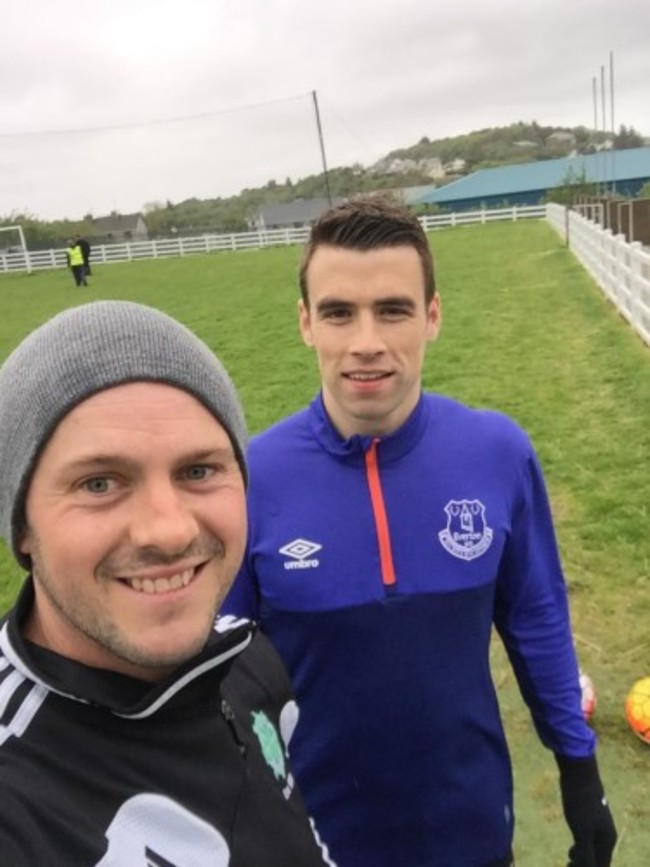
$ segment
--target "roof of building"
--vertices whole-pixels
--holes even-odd
[[[599,153],[532,162],[481,170],[423,195],[419,200],[420,203],[441,203],[466,199],[477,199],[536,190],[545,190],[565,185],[570,177],[582,180],[583,172],[586,183],[600,183],[650,177],[650,146],[632,149],[603,151]]]
[[[136,229],[138,225],[138,221],[142,219],[142,215],[138,212],[133,214],[112,214],[108,216],[93,218],[92,223],[94,229],[103,232],[119,232],[132,231]]]
[[[411,205],[419,203],[422,199],[423,195],[433,192],[436,188],[436,184],[426,184],[424,185],[420,185],[402,188],[398,191],[404,204],[407,205]]]
[[[259,210],[260,217],[266,225],[271,225],[297,223],[309,223],[317,219],[330,207],[330,202],[327,198],[314,198],[312,199],[297,199],[291,202],[268,204],[261,206]],[[337,205],[345,201],[345,198],[332,198],[331,205]]]

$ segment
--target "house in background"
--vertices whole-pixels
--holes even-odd
[[[262,205],[251,222],[251,228],[260,231],[279,229],[310,227],[330,206],[330,201],[326,198],[316,198],[312,199],[297,199],[291,202]],[[343,203],[347,199],[339,197],[332,199],[331,206]]]
[[[396,157],[386,158],[380,160],[370,167],[369,172],[376,175],[394,175],[418,173],[434,180],[444,178],[447,173],[439,156],[431,156],[417,159]],[[465,162],[461,161],[464,167]]]
[[[464,172],[467,166],[466,160],[462,158],[455,158],[449,162],[444,165],[444,173],[450,175],[458,174]]]
[[[435,156],[427,158],[418,161],[417,168],[425,173],[430,179],[442,179],[445,175],[445,170],[440,157]]]
[[[547,136],[545,141],[546,147],[551,151],[557,152],[560,151],[568,152],[574,149],[576,144],[576,139],[574,134],[569,131],[556,131]]]
[[[435,184],[421,185],[401,188],[388,191],[391,194],[398,198],[403,205],[410,207],[419,204],[422,200],[423,196],[433,193],[437,188]]]
[[[126,241],[148,240],[148,230],[145,222],[141,214],[137,213],[124,215],[114,212],[108,216],[93,218],[91,223],[92,229],[88,236],[97,243],[115,243]]]

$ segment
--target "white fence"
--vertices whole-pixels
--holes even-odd
[[[231,251],[300,244],[307,240],[310,227],[302,227],[222,235],[217,234],[188,238],[183,237],[146,241],[137,241],[92,247],[91,265],[107,263],[211,253],[219,251]],[[528,218],[543,218],[547,212],[544,206],[532,206],[435,215],[422,217],[420,221],[426,231],[474,223],[485,223],[497,220],[515,221]],[[26,256],[22,251],[0,254],[0,273],[50,269],[66,267],[65,249],[52,249],[41,251],[29,251]]]
[[[463,225],[496,221],[516,221],[522,219],[543,219],[546,215],[546,205],[537,205],[535,206],[524,206],[499,209],[485,209],[477,211],[453,213],[449,214],[439,214],[421,217],[420,221],[426,231],[431,231],[439,228],[452,227]]]
[[[569,247],[621,314],[643,339],[650,346],[650,255],[639,242],[628,243],[623,235],[616,235],[574,211],[570,211],[559,205],[552,204],[547,206],[547,219],[567,242]]]
[[[621,234],[617,236],[576,212],[555,204],[495,209],[425,216],[419,219],[426,231],[449,227],[503,220],[537,219],[546,218],[568,243],[570,248],[616,307],[646,343],[650,346],[650,255],[639,242],[629,244]],[[93,247],[92,264],[108,263],[182,256],[301,244],[307,240],[310,228],[303,227],[222,235],[216,234],[187,238],[181,237],[148,241],[136,241]],[[0,272],[22,272],[66,267],[67,262],[64,248],[40,251],[0,253]]]

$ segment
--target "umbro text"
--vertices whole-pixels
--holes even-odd
[[[319,566],[320,564],[318,559],[311,559],[309,560],[299,560],[289,561],[284,563],[284,568],[288,570],[302,569],[315,568]]]

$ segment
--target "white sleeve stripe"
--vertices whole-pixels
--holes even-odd
[[[42,686],[35,684],[23,700],[17,711],[8,724],[0,725],[0,745],[5,743],[11,736],[21,737],[36,714],[47,695],[48,691]],[[25,681],[21,676],[21,683]]]
[[[5,714],[10,701],[16,691],[25,680],[24,676],[14,669],[0,684],[0,719]]]

